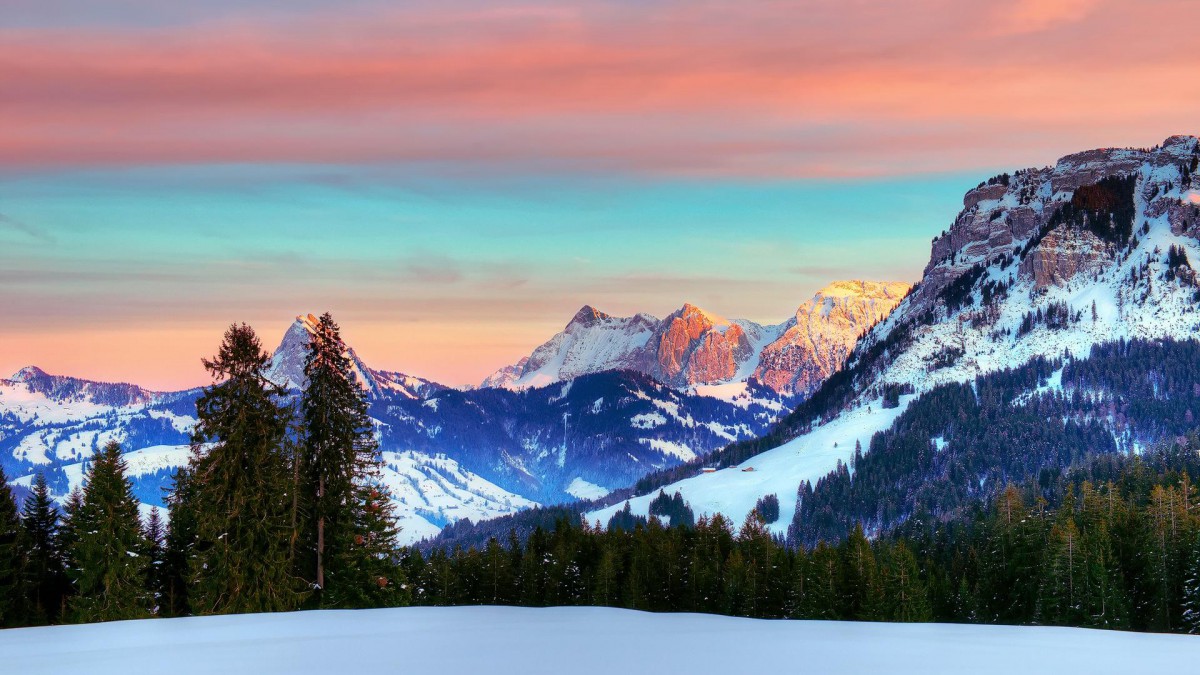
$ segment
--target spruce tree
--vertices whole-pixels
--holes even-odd
[[[151,509],[143,531],[146,546],[145,550],[148,562],[146,570],[146,586],[151,596],[154,614],[161,614],[163,600],[165,596],[165,540],[166,532],[157,507]]]
[[[883,568],[887,610],[885,619],[901,622],[924,622],[933,620],[927,586],[920,576],[920,570],[915,556],[902,540],[890,549]]]
[[[195,537],[189,561],[188,603],[195,613],[237,613],[290,610],[296,607],[302,598],[297,578],[292,574],[292,486],[288,432],[291,410],[279,400],[283,393],[264,374],[269,360],[252,328],[244,324],[230,326],[215,358],[202,360],[215,381],[197,401],[198,422],[194,429],[187,490],[176,505],[195,518]]]
[[[396,604],[399,586],[395,558],[397,530],[390,495],[382,481],[380,457],[364,390],[355,379],[352,364],[338,326],[327,312],[317,322],[310,340],[305,369],[307,384],[301,400],[304,439],[301,465],[302,502],[306,516],[305,535],[309,573],[317,601],[322,606],[358,607]]]
[[[59,514],[52,501],[44,474],[38,473],[34,479],[32,495],[26,500],[21,514],[23,546],[26,562],[23,576],[28,602],[29,620],[35,624],[57,622],[66,590],[65,569],[57,538],[59,521]]]
[[[185,466],[176,472],[173,486],[167,498],[170,517],[167,526],[164,545],[161,583],[160,612],[166,616],[185,616],[190,614],[189,591],[192,581],[190,572],[196,544],[196,517],[194,512],[189,470]]]
[[[71,619],[80,622],[108,621],[139,618],[149,616],[150,600],[144,584],[147,561],[137,505],[119,444],[114,441],[94,456],[85,476],[85,485],[78,510],[71,514],[72,547],[68,553],[76,594],[70,601]]]
[[[18,626],[22,618],[21,602],[24,592],[21,576],[23,565],[23,557],[21,549],[21,524],[16,503],[2,467],[0,467],[0,626]]]

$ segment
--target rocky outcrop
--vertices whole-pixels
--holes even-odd
[[[685,304],[681,309],[667,317],[661,324],[652,341],[656,348],[654,356],[655,366],[652,374],[661,381],[677,386],[685,386],[728,381],[736,376],[742,364],[754,356],[754,350],[744,328],[740,325],[710,314],[692,304]]]
[[[1041,287],[1059,284],[1112,258],[1106,258],[1086,228],[1066,228],[1056,233],[1042,233],[1043,229],[1080,188],[1095,185],[1104,179],[1137,175],[1140,197],[1147,202],[1144,218],[1155,218],[1165,211],[1174,233],[1195,237],[1200,230],[1200,208],[1193,218],[1191,206],[1178,197],[1165,198],[1166,194],[1179,192],[1181,179],[1190,181],[1200,150],[1200,143],[1192,136],[1171,136],[1159,147],[1147,149],[1096,149],[1064,156],[1051,167],[1027,169],[993,178],[964,195],[964,207],[948,230],[933,240],[931,257],[912,305],[931,305],[944,288],[978,265],[989,265],[1023,254],[1022,247],[1032,240],[1037,244],[1020,267],[1023,274],[1034,276]]]
[[[930,260],[918,288],[869,334],[848,364],[863,388],[855,395],[868,398],[880,395],[888,384],[914,388],[919,392],[945,382],[965,382],[983,373],[1016,367],[1036,357],[1085,356],[1095,344],[1121,339],[1190,338],[1195,336],[1196,261],[1200,259],[1200,140],[1190,136],[1173,136],[1156,148],[1092,150],[1065,156],[1051,167],[1024,170],[990,179],[966,194],[963,208],[949,229],[933,240]]]

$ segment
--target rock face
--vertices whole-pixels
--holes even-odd
[[[1072,154],[1059,159],[1053,167],[1032,168],[998,176],[965,193],[964,207],[948,230],[936,238],[914,304],[920,304],[940,293],[944,287],[978,264],[990,265],[1022,253],[1013,249],[1034,240],[1079,189],[1107,179],[1136,176],[1139,201],[1146,203],[1136,227],[1165,213],[1175,234],[1200,231],[1200,207],[1188,201],[1187,188],[1192,185],[1198,148],[1198,139],[1192,136],[1172,136],[1156,149],[1100,149]],[[1040,245],[1050,250],[1035,254],[1041,261],[1023,263],[1026,275],[1041,275],[1044,285],[1061,283],[1077,274],[1079,269],[1103,265],[1096,242],[1087,239],[1085,229],[1062,227],[1059,234],[1042,239]]]
[[[763,349],[754,377],[775,391],[803,394],[809,393],[841,366],[861,335],[868,329],[888,315],[910,290],[910,284],[899,282],[845,281],[831,284],[817,293],[810,301],[799,308],[781,336]]]
[[[521,389],[544,385],[606,370],[634,370],[675,388],[754,380],[774,391],[786,395],[806,393],[841,365],[860,335],[889,312],[910,289],[908,283],[848,281],[834,283],[821,290],[791,318],[781,324],[765,326],[746,320],[728,320],[688,303],[662,320],[643,314],[628,318],[613,317],[585,305],[560,333],[536,349],[528,359],[502,369],[485,380],[482,386]]]
[[[1072,232],[1057,229],[1048,233],[1036,248],[1030,251],[1020,266],[1021,273],[1032,278],[1036,288],[1040,290],[1049,286],[1064,286],[1078,274],[1096,271],[1111,263],[1112,252],[1099,237],[1088,231]]]

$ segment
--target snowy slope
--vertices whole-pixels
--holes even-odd
[[[992,675],[1184,673],[1200,659],[1200,640],[1194,636],[1128,633],[1071,628],[755,620],[702,614],[655,614],[608,608],[421,607],[401,609],[322,611],[149,620],[0,631],[0,649],[8,672],[38,675],[161,673],[490,673],[497,675],[651,673],[727,674],[744,672],[921,675],[954,674]]]
[[[775,533],[784,535],[796,508],[797,486],[803,481],[815,482],[835,469],[839,462],[849,465],[857,445],[867,449],[872,434],[889,427],[914,397],[902,395],[899,407],[884,409],[879,398],[847,412],[810,433],[756,456],[739,466],[727,467],[711,473],[702,473],[675,483],[665,488],[670,495],[679,492],[697,516],[721,513],[738,526],[754,508],[759,497],[772,493],[779,497],[781,518],[768,527]],[[625,501],[585,514],[586,521],[604,526]],[[650,502],[657,491],[629,500],[632,513],[643,516],[648,514]]]
[[[398,524],[401,528],[400,543],[410,544],[435,536],[446,524],[464,518],[476,521],[498,517],[537,505],[537,503],[507,491],[465,469],[457,462],[444,456],[433,457],[412,451],[384,453],[383,481],[393,494]]]
[[[400,532],[399,541],[405,545],[435,536],[445,524],[464,518],[476,521],[502,516],[538,504],[503,489],[465,469],[452,459],[408,452],[384,452],[383,481],[391,491]],[[136,494],[142,501],[143,512],[154,506],[162,508],[161,480],[148,485],[143,479],[158,472],[171,473],[187,464],[191,452],[188,445],[142,447],[124,453],[129,476],[134,484]],[[60,503],[70,491],[83,486],[85,463],[81,461],[60,466],[66,478],[66,487],[54,491]],[[17,485],[31,487],[34,475],[28,474],[11,481]]]

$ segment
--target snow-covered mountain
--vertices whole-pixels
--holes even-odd
[[[1055,410],[1068,439],[1082,452],[1141,447],[1175,431],[1193,412],[1181,398],[1200,394],[1186,379],[1200,367],[1195,341],[1200,334],[1200,290],[1192,261],[1200,261],[1200,146],[1193,136],[1174,136],[1152,149],[1101,149],[1065,156],[1053,166],[997,176],[969,191],[951,227],[933,240],[931,257],[920,284],[858,344],[844,366],[765,439],[745,448],[732,448],[716,461],[723,469],[705,474],[698,464],[659,483],[670,494],[678,489],[698,514],[721,512],[740,522],[762,495],[777,494],[784,516],[771,527],[783,534],[796,511],[800,483],[816,484],[818,502],[822,481],[850,487],[852,474],[836,475],[861,450],[873,464],[888,462],[907,467],[914,482],[901,502],[938,480],[964,481],[964,466],[977,466],[975,493],[1024,476],[1011,473],[1014,461],[971,457],[967,437],[983,443],[973,424],[1025,433],[1020,419],[1034,419],[1042,430],[1060,430],[1036,410]],[[970,383],[975,392],[992,391],[1002,398],[965,404],[1012,418],[946,419],[941,410],[962,398],[956,383]],[[1119,341],[1144,341],[1152,355],[1135,363],[1129,347],[1105,347]],[[655,490],[631,501],[633,511],[645,515]],[[930,454],[910,455],[914,447],[895,445],[897,437],[930,448]],[[860,465],[852,480],[862,486],[873,480]],[[885,523],[904,518],[903,513],[863,517]],[[621,505],[587,514],[604,522]],[[1181,355],[1179,362],[1157,364],[1154,357]],[[927,427],[939,430],[918,439],[911,430]],[[872,459],[877,450],[896,454]],[[898,486],[896,475],[880,482]],[[1069,452],[1053,461],[1070,462]]]
[[[630,370],[644,373],[665,384],[679,388],[746,382],[752,379],[777,393],[804,395],[840,366],[860,336],[895,307],[908,291],[910,285],[899,282],[840,281],[823,288],[787,321],[767,327],[747,320],[729,320],[688,303],[661,320],[647,314],[616,318],[585,305],[560,332],[516,364],[504,367],[483,381],[482,386],[524,389],[564,381],[583,375],[611,370]]]
[[[86,463],[94,452],[113,439],[122,444],[135,493],[146,511],[152,506],[163,506],[164,491],[172,482],[174,471],[188,462],[191,429],[195,424],[195,402],[201,391],[151,392],[129,384],[109,384],[47,374],[32,367],[23,369],[9,379],[0,379],[0,464],[15,486],[29,488],[36,473],[45,473],[54,496],[60,500],[82,483]],[[475,520],[504,515],[536,503],[487,481],[449,457],[394,449],[385,453],[384,479],[393,492],[404,540],[413,541],[436,534],[445,524],[466,516]],[[382,388],[383,396],[405,401],[411,398],[409,387]],[[383,382],[406,381],[398,377]]]
[[[584,376],[541,389],[522,391],[495,389],[461,391],[405,374],[372,369],[348,347],[356,378],[366,390],[387,465],[383,474],[395,497],[406,542],[434,535],[443,526],[460,518],[487,519],[539,504],[602,496],[612,489],[632,483],[646,473],[702,456],[731,442],[756,437],[788,410],[785,399],[751,387],[715,398],[675,390],[633,371],[611,371]],[[109,384],[47,374],[31,366],[0,382],[0,465],[17,486],[28,487],[38,471],[46,474],[55,496],[61,499],[81,483],[87,459],[111,439],[123,443],[138,498],[147,506],[160,505],[176,468],[186,464],[199,389],[176,392],[152,392],[130,384]],[[303,363],[314,316],[302,315],[289,327],[272,356],[267,375],[294,395],[303,384]]]

